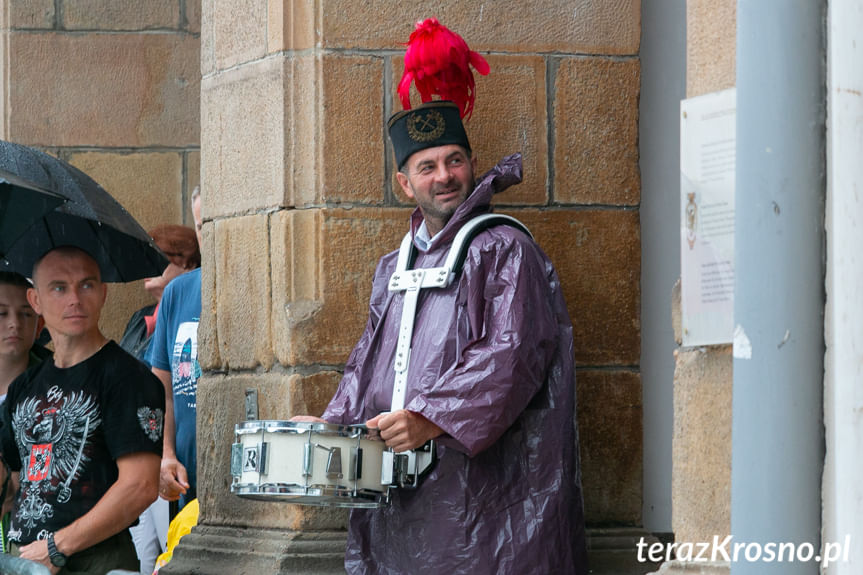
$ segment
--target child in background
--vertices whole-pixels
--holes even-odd
[[[27,289],[32,286],[26,278],[16,273],[2,271],[0,275],[0,404],[4,401],[10,384],[29,367],[41,361],[40,357],[32,351],[36,337],[42,326],[41,319],[30,306],[26,297]],[[0,551],[7,554],[8,550],[7,534],[9,518],[8,509],[2,509],[2,537],[0,537]],[[0,491],[0,502],[5,502],[9,487],[9,473]]]

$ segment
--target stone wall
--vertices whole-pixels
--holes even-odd
[[[714,536],[719,536],[720,540],[730,533],[732,392],[733,374],[731,345],[702,347],[680,347],[675,353],[673,458],[672,483],[672,525],[676,540],[680,542],[712,541]],[[680,282],[675,285],[672,301],[676,342],[681,344],[680,315]]]
[[[247,387],[265,396],[260,416],[283,419],[300,412],[320,413],[338,382],[339,371],[364,326],[371,278],[379,256],[398,247],[412,207],[394,183],[391,153],[385,138],[384,121],[400,107],[393,89],[401,73],[403,46],[415,21],[434,15],[489,58],[491,75],[477,78],[477,105],[468,130],[483,172],[508,153],[524,153],[525,183],[498,198],[498,209],[524,220],[556,265],[575,326],[581,442],[587,519],[594,524],[640,524],[642,456],[639,305],[640,249],[639,215],[640,187],[637,146],[640,4],[637,0],[611,2],[548,0],[531,5],[503,0],[495,3],[320,0],[245,0],[228,3],[202,0],[201,163],[204,198],[204,265],[201,363],[206,372],[200,384],[199,469],[202,522],[215,525],[335,527],[339,518],[276,508],[275,504],[242,502],[229,494],[229,448]]]
[[[0,93],[0,138],[37,147],[72,163],[94,177],[147,229],[162,223],[192,223],[187,197],[199,180],[200,0],[0,0],[0,46],[3,89]],[[132,312],[151,301],[140,281],[129,284],[111,286],[101,325],[110,337],[119,339]]]
[[[687,0],[687,97],[693,97],[734,87],[736,71],[736,3],[731,1]]]

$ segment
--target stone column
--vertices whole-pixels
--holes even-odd
[[[681,559],[693,559],[699,550],[679,546],[683,544],[712,543],[717,536],[720,543],[730,533],[732,386],[732,357],[730,345],[701,347],[679,347],[675,352],[674,395],[674,423],[672,445],[672,527]],[[733,87],[735,82],[736,24],[736,0],[687,0],[687,98]],[[663,563],[658,573],[669,574],[684,573],[727,574],[731,566],[725,562],[671,560]],[[672,293],[672,319],[677,345],[682,343],[680,319],[680,284],[679,280]]]
[[[596,522],[638,525],[641,507],[641,433],[639,360],[639,183],[637,145],[639,2],[583,2],[575,9],[568,0],[548,0],[530,8],[513,0],[482,4],[458,0],[429,6],[406,1],[204,0],[202,7],[201,158],[204,226],[203,303],[199,359],[205,372],[198,389],[199,526],[182,541],[165,573],[341,573],[346,512],[240,499],[230,493],[229,459],[235,424],[243,420],[245,390],[257,390],[261,419],[287,419],[296,413],[320,414],[334,391],[346,358],[365,326],[372,274],[380,256],[397,248],[413,206],[396,186],[384,125],[390,114],[401,108],[393,91],[401,74],[403,46],[416,21],[434,15],[487,56],[493,73],[477,80],[477,105],[468,130],[483,173],[507,153],[524,153],[525,182],[499,199],[502,210],[525,221],[557,266],[575,323],[581,416],[587,517]]]

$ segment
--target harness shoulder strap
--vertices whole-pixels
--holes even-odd
[[[479,216],[470,220],[460,229],[455,238],[446,260],[445,266],[450,272],[450,282],[460,275],[467,256],[468,248],[475,237],[483,231],[499,225],[505,225],[516,228],[532,238],[532,234],[527,227],[515,218],[505,215],[492,213]]]
[[[395,272],[397,273],[406,271],[410,267],[412,267],[413,262],[415,259],[415,254],[416,248],[412,241],[412,235],[410,231],[408,231],[403,238],[400,247]]]
[[[481,215],[471,219],[457,232],[447,256],[443,267],[448,271],[449,280],[446,285],[450,284],[452,280],[460,275],[467,255],[467,250],[474,238],[484,230],[500,225],[506,225],[516,228],[532,238],[532,234],[526,226],[518,220],[510,216],[492,213]],[[411,232],[407,232],[403,238],[400,248],[395,272],[399,273],[412,269],[416,256],[417,249],[412,240]]]

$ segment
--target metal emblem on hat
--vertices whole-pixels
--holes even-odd
[[[427,142],[432,141],[440,137],[445,133],[446,125],[443,115],[436,110],[428,110],[425,114],[417,113],[408,116],[406,123],[409,137],[413,140],[419,142]]]

